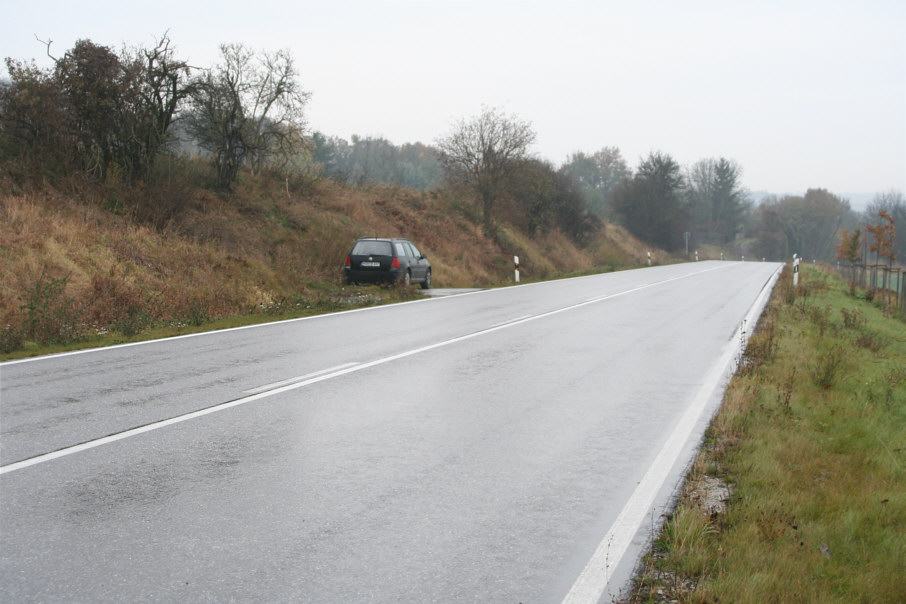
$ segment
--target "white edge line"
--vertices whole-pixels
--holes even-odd
[[[556,281],[543,281],[502,287],[478,289],[449,296],[426,297],[418,299],[374,306],[370,306],[307,316],[229,328],[192,333],[134,342],[57,353],[0,362],[0,367],[11,365],[55,359],[64,357],[95,353],[100,353],[106,351],[198,337],[210,336],[237,331],[260,328],[283,324],[312,320],[323,319],[355,313],[379,310],[413,304],[452,299],[458,297],[504,291],[518,287],[523,288],[547,284]],[[576,278],[582,279],[596,276],[590,275]]]
[[[657,495],[667,478],[679,454],[686,444],[711,397],[722,382],[743,343],[740,338],[734,337],[724,348],[718,360],[712,367],[692,403],[678,423],[653,462],[564,599],[561,604],[596,604],[607,588],[615,570],[622,560],[634,537],[645,521]],[[779,274],[779,269],[768,281],[751,307],[741,325],[751,325],[747,335],[752,333]]]
[[[516,320],[418,348],[365,363],[360,363],[328,373],[224,403],[216,405],[179,416],[144,425],[100,438],[39,455],[0,467],[0,475],[4,474],[94,448],[133,436],[248,403],[257,400],[397,360],[528,322],[555,315],[591,304],[615,298],[659,285],[697,275],[714,269],[709,269],[683,275],[644,285],[558,309]]]
[[[11,365],[55,359],[59,358],[84,354],[100,353],[105,351],[198,337],[209,336],[236,331],[266,327],[280,324],[322,319],[354,313],[377,310],[425,302],[451,299],[459,297],[505,291],[515,288],[524,288],[556,283],[563,280],[552,280],[489,288],[478,289],[474,291],[464,292],[455,296],[446,296],[428,297],[397,303],[351,309],[283,320],[180,335],[142,341],[44,355],[0,362],[0,367]],[[627,273],[634,271],[649,269],[653,267],[642,267],[620,272]],[[601,276],[597,274],[578,277],[572,279],[587,279]],[[684,276],[691,276],[705,271],[698,271]],[[726,266],[733,264],[727,261]]]
[[[277,325],[332,317],[349,314],[398,306],[445,299],[450,297],[442,297],[430,298],[426,298],[376,306],[371,306],[334,312],[330,312],[302,317],[241,326],[179,335],[155,339],[65,352],[0,362],[0,367],[10,365],[34,362],[84,354],[99,353],[106,351],[198,337],[209,336],[249,329],[262,328]],[[481,290],[474,292],[469,292],[460,295],[469,295],[492,290]]]

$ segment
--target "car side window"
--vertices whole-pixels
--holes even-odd
[[[419,252],[417,248],[410,242],[408,242],[406,243],[410,250],[412,259],[413,258],[419,258],[421,254]]]
[[[397,254],[398,257],[402,257],[404,258],[408,256],[407,250],[406,250],[404,246],[401,242],[397,242],[393,245],[395,245]]]

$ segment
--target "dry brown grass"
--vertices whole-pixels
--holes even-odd
[[[622,226],[611,224],[605,224],[604,229],[596,241],[595,254],[596,264],[614,266],[641,265],[647,264],[648,259],[647,254],[651,253],[652,263],[657,264],[671,262],[672,258],[667,252],[650,246],[640,241],[633,236]]]

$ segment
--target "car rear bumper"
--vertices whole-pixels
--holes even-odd
[[[347,281],[352,282],[372,283],[395,282],[399,280],[402,276],[402,271],[398,269],[393,269],[389,271],[377,270],[356,270],[345,268],[345,276]]]

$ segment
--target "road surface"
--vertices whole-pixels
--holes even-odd
[[[623,588],[716,403],[728,364],[732,365],[745,317],[769,289],[778,264],[701,262],[490,290],[272,324],[0,365],[0,601],[577,602],[608,601]]]

